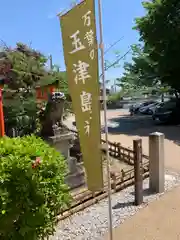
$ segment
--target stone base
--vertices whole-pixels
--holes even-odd
[[[63,154],[66,159],[68,167],[68,170],[69,172],[66,177],[65,182],[71,189],[79,187],[85,184],[85,176],[83,168],[81,163],[77,163],[77,159],[74,157],[70,157],[69,148],[70,150],[71,145],[71,141],[73,138],[73,134],[71,133],[66,133],[64,134],[60,134],[49,138],[48,141],[56,150]]]
[[[68,159],[70,157],[69,150],[71,146],[71,142],[73,138],[73,134],[71,133],[65,133],[67,134],[63,134],[49,137],[48,139],[48,143],[52,146],[56,148],[55,149],[64,155],[64,157]]]
[[[80,171],[82,172],[79,172],[72,174],[67,175],[66,180],[65,178],[65,182],[71,189],[79,187],[83,185],[85,185],[84,171]]]
[[[84,171],[82,165],[83,164],[77,163],[77,159],[73,157],[71,157],[68,162],[69,173],[68,174],[65,181],[71,189],[74,188],[79,187],[85,184],[85,176]]]

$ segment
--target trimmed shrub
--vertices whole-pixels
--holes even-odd
[[[70,197],[68,188],[64,181],[67,170],[66,164],[64,158],[56,150],[52,148],[41,139],[32,135],[20,138],[11,138],[5,137],[0,139],[0,154],[1,158],[0,165],[0,239],[7,240],[31,240],[44,239],[54,232],[56,216],[62,209],[67,207],[70,203]]]

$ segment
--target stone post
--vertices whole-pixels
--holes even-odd
[[[165,179],[165,175],[164,156],[164,134],[162,133],[156,132],[149,134],[149,185],[150,191],[158,193],[160,193],[164,192]]]

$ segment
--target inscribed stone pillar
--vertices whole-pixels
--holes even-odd
[[[164,134],[162,133],[156,132],[149,134],[149,185],[150,191],[158,193],[160,193],[164,192],[165,179],[165,175],[164,156]]]

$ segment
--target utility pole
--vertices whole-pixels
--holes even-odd
[[[114,91],[116,94],[116,79],[114,79]]]
[[[50,54],[49,58],[50,62],[50,69],[53,70],[52,55]]]

